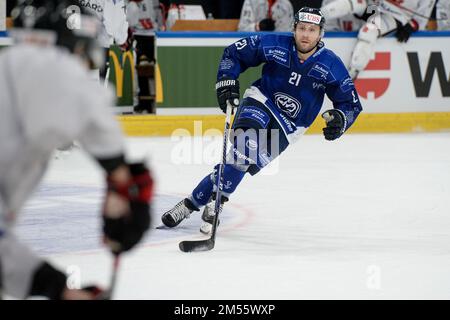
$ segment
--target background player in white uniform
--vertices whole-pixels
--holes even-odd
[[[127,0],[126,10],[126,14],[128,23],[134,34],[142,35],[148,34],[153,31],[160,30],[161,26],[163,25],[161,11],[159,7],[159,1],[153,0]]]
[[[88,65],[93,67],[102,62],[102,51],[95,42],[97,20],[90,16],[72,14],[66,19],[68,13],[73,11],[76,1],[28,0],[23,4],[15,8],[12,14],[16,28],[12,33],[18,44],[0,52],[0,87],[5,89],[0,91],[0,169],[0,282],[4,294],[13,297],[43,296],[53,299],[81,299],[94,298],[94,292],[87,290],[69,290],[66,286],[66,276],[33,253],[15,237],[12,228],[17,215],[43,175],[53,150],[74,140],[78,140],[88,153],[96,159],[107,174],[107,189],[103,210],[103,230],[105,242],[115,254],[128,250],[140,240],[150,223],[149,206],[153,184],[149,172],[143,164],[127,164],[124,158],[124,141],[119,125],[112,115],[113,95],[97,82],[91,80]],[[130,194],[132,186],[137,193]]]
[[[121,47],[123,51],[130,49],[132,42],[132,38],[129,29],[126,13],[126,5],[124,0],[77,0],[80,6],[97,17],[101,23],[101,28],[98,37],[99,44],[105,49],[105,63],[100,68],[100,77],[105,78],[107,71],[107,66],[109,59],[109,49],[111,45],[115,44]]]
[[[291,31],[293,18],[293,7],[289,0],[245,0],[242,8],[238,30],[251,32],[254,31],[275,31],[286,32]]]
[[[434,6],[436,0],[407,0],[403,1],[389,0],[336,0],[322,6],[321,10],[327,19],[334,19],[342,17],[352,13],[363,17],[368,20],[359,31],[357,44],[355,46],[349,66],[349,72],[353,80],[364,69],[373,56],[374,48],[377,39],[390,33],[395,31],[395,36],[399,42],[407,42],[411,34],[417,30],[425,28]]]
[[[351,13],[344,16],[338,18],[332,19],[327,20],[325,27],[325,31],[359,31],[361,27],[365,22],[360,18]],[[336,0],[322,0],[322,6],[324,6]]]
[[[108,49],[112,44],[116,44],[120,46],[125,44],[128,38],[128,24],[126,14],[126,6],[124,0],[79,0],[79,5],[97,16],[102,23],[102,27],[98,37],[98,40],[101,46]]]
[[[438,0],[436,6],[436,12],[437,26],[438,30],[450,30],[450,0]]]

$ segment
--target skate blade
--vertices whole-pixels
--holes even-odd
[[[155,230],[156,229],[161,230],[168,230],[173,228],[168,227],[162,223],[160,225],[156,226]]]

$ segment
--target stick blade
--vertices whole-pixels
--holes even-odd
[[[184,252],[195,252],[208,251],[213,249],[215,244],[214,240],[212,239],[208,239],[206,240],[202,240],[184,241],[180,242],[179,245],[180,250]]]

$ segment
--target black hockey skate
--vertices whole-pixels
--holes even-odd
[[[163,224],[167,227],[172,228],[176,226],[182,222],[185,218],[189,218],[190,214],[194,211],[199,211],[187,197],[181,201],[173,208],[162,215],[161,219]]]

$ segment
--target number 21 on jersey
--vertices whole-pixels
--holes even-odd
[[[295,86],[298,86],[301,78],[301,74],[295,73],[297,72],[293,72],[292,71],[291,76],[289,80],[289,83]]]

